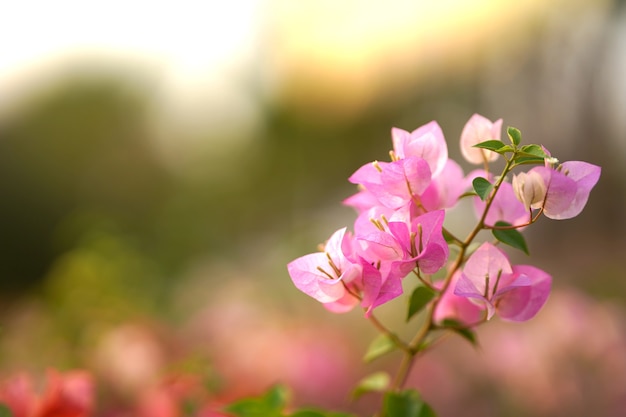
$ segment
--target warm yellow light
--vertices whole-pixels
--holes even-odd
[[[307,105],[306,112],[317,109],[327,117],[346,118],[356,115],[385,89],[414,87],[422,80],[450,71],[458,71],[471,64],[480,49],[500,41],[512,40],[528,27],[529,19],[538,17],[557,6],[562,0],[529,0],[521,2],[509,2],[498,0],[415,0],[411,1],[315,0],[285,1],[273,1],[269,52],[272,72],[284,75],[282,97],[297,105]]]

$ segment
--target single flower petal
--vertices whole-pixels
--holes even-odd
[[[324,308],[332,312],[337,314],[346,313],[350,311],[359,304],[359,299],[354,296],[348,292],[344,292],[346,293],[339,299],[335,301],[323,304]]]
[[[575,195],[570,204],[566,209],[556,213],[546,213],[546,216],[555,219],[567,219],[572,218],[581,213],[588,200],[589,194],[598,181],[601,173],[601,167],[586,162],[578,161],[569,161],[563,163],[561,172],[576,183],[576,190]]]
[[[482,293],[474,281],[462,273],[459,278],[454,288],[454,295],[467,298],[471,300],[476,304],[480,306],[482,310],[487,309],[487,319],[491,319],[495,312],[495,307],[484,295],[484,290]]]
[[[576,182],[562,173],[550,168],[540,166],[530,170],[539,174],[547,185],[547,189],[544,204],[543,202],[544,216],[551,218],[557,218],[562,213],[566,211],[572,204],[576,195]]]
[[[345,289],[339,278],[335,279],[331,279],[316,268],[320,267],[324,269],[330,274],[334,273],[328,265],[328,259],[325,253],[318,252],[302,256],[289,263],[287,267],[290,275],[294,284],[298,289],[322,303],[327,303],[336,301],[343,297],[345,293]]]
[[[420,197],[422,204],[427,211],[431,211],[453,207],[457,202],[461,195],[468,190],[471,185],[471,180],[468,181],[464,176],[463,170],[459,164],[449,158],[441,173],[435,177],[433,179],[428,187]]]
[[[470,256],[463,269],[463,273],[475,286],[480,294],[488,296],[492,294],[499,275],[504,275],[512,273],[512,269],[508,259],[504,253],[489,242],[485,242]],[[486,288],[488,280],[489,287]]]
[[[484,308],[471,301],[468,297],[455,294],[455,288],[461,274],[458,270],[454,275],[446,292],[442,295],[434,313],[433,318],[436,323],[441,323],[446,319],[452,319],[457,321],[466,325],[476,324],[482,319]],[[444,281],[437,281],[436,286],[440,290]]]

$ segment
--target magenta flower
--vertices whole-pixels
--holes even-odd
[[[368,163],[357,170],[348,180],[355,184],[360,184],[384,205],[391,208],[398,208],[404,206],[416,196],[424,192],[431,180],[431,172],[427,161],[421,158],[412,156],[389,163],[382,162]]]
[[[431,274],[437,272],[446,262],[449,252],[449,248],[443,237],[442,231],[445,214],[443,210],[426,213],[416,217],[409,222],[399,221],[390,221],[386,226],[386,230],[372,230],[369,234],[362,236],[357,236],[357,241],[361,242],[363,257],[372,262],[389,265],[390,270],[389,274],[394,277],[403,277],[417,266],[423,273]]]
[[[500,140],[501,135],[502,119],[492,122],[488,119],[478,114],[473,114],[465,125],[461,133],[460,146],[463,157],[469,162],[475,164],[481,164],[486,161],[493,161],[497,159],[498,155],[497,153],[474,147],[477,144],[489,140]]]
[[[412,157],[412,156],[421,158],[427,161],[433,176],[437,176],[443,169],[445,164],[448,159],[448,152],[447,145],[442,130],[435,120],[420,127],[410,133],[404,130],[397,128],[392,128],[392,141],[396,158],[401,159]]]
[[[543,185],[534,185],[535,189],[545,189],[545,196],[542,204],[537,202],[531,207],[536,208],[543,206],[543,212],[548,218],[560,220],[572,218],[581,213],[588,200],[591,191],[598,181],[601,173],[601,167],[586,162],[578,161],[563,162],[556,170],[550,167],[536,167],[529,171],[525,179],[528,180],[532,174],[532,181],[543,181]],[[521,189],[522,195],[518,191],[518,198],[523,201],[525,191]]]
[[[487,308],[487,318],[490,319],[497,311],[501,318],[511,321],[525,321],[533,317],[545,303],[549,294],[551,286],[551,276],[540,269],[528,265],[511,266],[508,259],[504,253],[490,243],[486,242],[470,256],[454,289],[454,295],[468,298]]]

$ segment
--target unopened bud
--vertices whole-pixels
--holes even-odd
[[[531,208],[535,209],[540,208],[543,206],[546,195],[547,189],[546,185],[541,175],[534,171],[530,171],[527,173],[521,173],[514,176],[512,182],[512,186],[516,196],[524,205],[528,211]]]

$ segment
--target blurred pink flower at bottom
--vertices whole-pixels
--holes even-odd
[[[94,397],[92,376],[87,372],[78,370],[62,373],[50,369],[47,373],[47,379],[44,392],[40,395],[34,391],[32,379],[29,375],[21,374],[11,377],[0,386],[0,402],[6,405],[12,412],[15,417],[85,417],[90,416],[93,409],[93,401]]]

